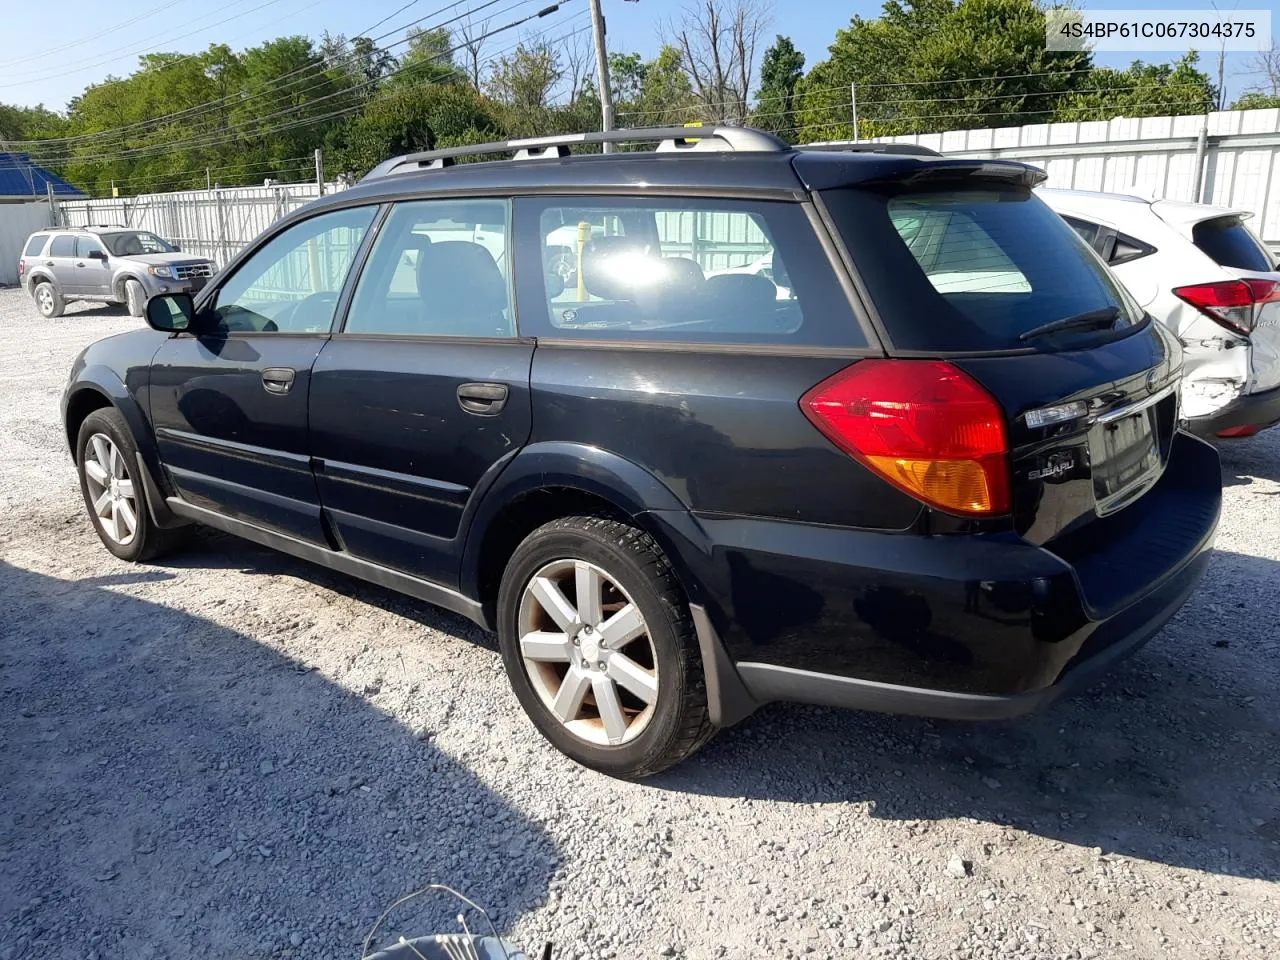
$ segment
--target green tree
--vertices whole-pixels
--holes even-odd
[[[486,86],[488,94],[504,107],[505,125],[513,136],[534,136],[544,131],[553,92],[563,77],[564,71],[558,52],[554,46],[544,41],[526,42],[519,44],[514,52],[498,59],[493,66]]]
[[[465,74],[455,61],[454,41],[448,28],[441,27],[427,30],[417,29],[410,31],[408,38],[408,48],[401,58],[399,70],[391,81],[398,85],[424,83],[460,83],[466,80]]]
[[[803,75],[804,57],[787,37],[778,34],[773,45],[765,51],[760,70],[761,84],[756,96],[756,109],[752,117],[752,125],[774,132],[789,142],[794,142],[796,133],[794,110],[796,88]]]
[[[378,163],[392,156],[442,147],[503,139],[497,107],[468,84],[421,83],[416,85],[393,85],[380,90],[366,105],[363,112],[344,129],[344,142],[335,152],[332,168],[361,176]]]
[[[1092,64],[1088,53],[1045,51],[1045,14],[1034,0],[887,0],[878,19],[853,18],[848,28],[839,31],[826,60],[817,64],[798,86],[798,137],[803,141],[850,138],[853,134],[850,85],[858,85],[859,134],[863,137],[1049,121],[1062,95],[1075,89]]]
[[[1280,107],[1280,95],[1266,93],[1259,91],[1251,91],[1242,95],[1230,106],[1230,110],[1269,109]]]
[[[1198,53],[1191,51],[1172,64],[1147,64],[1135,60],[1127,70],[1096,68],[1086,76],[1075,91],[1062,99],[1053,119],[1063,121],[1084,121],[1109,119],[1116,116],[1137,117],[1200,114],[1213,109],[1218,93],[1207,74],[1197,69]]]

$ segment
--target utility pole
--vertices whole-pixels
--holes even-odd
[[[323,162],[323,154],[321,148],[316,148],[314,152],[316,181],[319,195],[323,196],[325,192],[324,167]]]
[[[851,83],[851,98],[853,137],[854,143],[859,142],[859,125],[857,107],[857,102],[856,83]]]
[[[597,73],[602,111],[602,131],[607,132],[614,129],[614,111],[608,61],[605,20],[600,5],[600,0],[589,0],[597,67]],[[615,145],[605,142],[602,147],[604,153],[612,153]]]

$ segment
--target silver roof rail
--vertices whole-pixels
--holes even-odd
[[[752,128],[722,125],[703,127],[652,127],[558,135],[453,147],[404,155],[384,161],[363,177],[366,181],[409,170],[437,169],[452,165],[458,157],[511,154],[514,160],[551,159],[569,156],[571,146],[603,144],[658,142],[657,152],[783,152],[791,149],[786,143],[769,133]]]

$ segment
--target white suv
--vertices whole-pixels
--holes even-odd
[[[1224,207],[1095,192],[1041,188],[1036,193],[1080,234],[1112,269],[1138,302],[1155,318],[1166,324],[1181,340],[1186,354],[1181,406],[1192,430],[1203,436],[1248,436],[1280,421],[1280,277],[1274,257],[1243,222],[1251,213]]]

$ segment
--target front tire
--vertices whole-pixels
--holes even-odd
[[[57,318],[63,315],[65,308],[65,300],[60,292],[50,281],[42,281],[37,284],[33,293],[39,312],[47,319]]]
[[[143,287],[137,280],[129,279],[124,283],[125,302],[128,312],[133,317],[142,317],[145,311],[146,297]]]
[[[183,529],[167,530],[157,527],[152,520],[146,501],[146,488],[138,476],[137,447],[123,418],[113,407],[95,410],[85,418],[79,430],[76,449],[78,470],[83,498],[91,520],[104,546],[116,557],[133,563],[153,559],[177,545],[186,533]]]
[[[652,537],[632,526],[603,517],[570,517],[550,522],[530,534],[513,553],[502,578],[497,607],[499,641],[506,671],[521,704],[544,737],[565,754],[585,766],[615,777],[644,778],[678,763],[700,748],[715,732],[709,718],[704,676],[686,598],[667,560]]]

